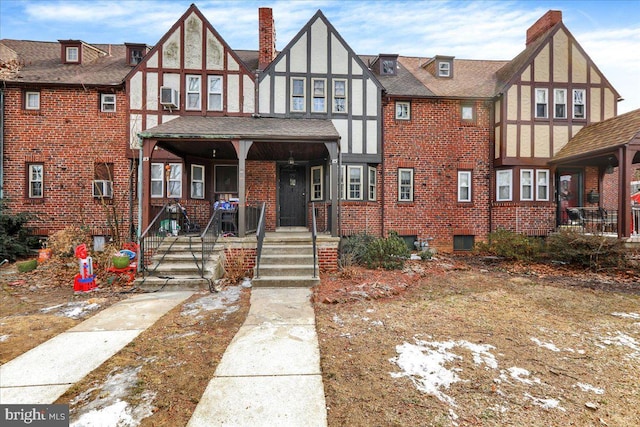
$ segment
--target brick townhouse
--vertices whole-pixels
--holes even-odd
[[[247,206],[266,202],[266,228],[309,226],[314,205],[320,229],[336,237],[363,232],[381,236],[395,230],[409,242],[424,240],[444,251],[465,250],[500,227],[531,235],[544,235],[567,223],[566,207],[601,206],[621,213],[615,222],[619,236],[629,236],[631,229],[630,183],[638,162],[639,111],[617,116],[618,94],[562,22],[560,11],[549,11],[527,30],[524,51],[511,61],[467,60],[425,51],[425,57],[406,57],[394,54],[357,55],[319,10],[283,49],[276,51],[274,19],[270,8],[259,8],[259,45],[257,51],[233,50],[195,5],[191,6],[156,44],[90,45],[76,39],[51,42],[0,40],[2,115],[2,194],[11,210],[38,212],[37,231],[46,235],[70,224],[85,224],[101,240],[112,234],[114,221],[127,233],[147,226],[165,203],[177,198],[200,225],[209,221],[215,201],[238,200],[238,234],[244,237]],[[598,123],[599,134],[590,131]]]

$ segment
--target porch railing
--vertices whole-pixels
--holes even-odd
[[[264,204],[257,204],[259,203],[251,205],[247,205],[245,211],[245,227],[246,233],[252,233],[257,231],[260,217],[260,213],[264,206]]]
[[[173,233],[172,226],[177,224],[171,222],[175,220],[175,214],[169,210],[170,203],[166,203],[159,211],[148,226],[141,234],[139,243],[140,247],[139,262],[139,269],[144,277],[146,276],[151,259],[164,239],[168,234]]]
[[[214,250],[216,242],[222,231],[221,222],[221,210],[214,210],[206,226],[199,237],[201,241],[201,265],[198,265],[198,269],[201,276],[204,277],[206,261]]]
[[[636,236],[640,235],[640,206],[632,206],[632,228],[631,235]]]
[[[256,233],[257,242],[256,255],[256,263],[255,278],[259,278],[260,270],[260,261],[263,244],[266,230],[265,211],[266,203],[262,203],[262,208],[261,206],[258,222]]]
[[[560,212],[560,226],[571,227],[576,230],[591,233],[617,233],[618,215],[618,210],[610,210],[599,207],[567,207],[564,211]]]
[[[315,204],[312,202],[312,232],[313,254],[313,265],[314,269],[313,276],[315,278],[319,277],[317,275],[317,224]]]

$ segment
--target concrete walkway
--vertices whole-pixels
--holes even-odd
[[[212,426],[327,426],[327,417],[324,392],[320,368],[319,348],[315,326],[315,317],[311,302],[311,290],[307,288],[252,288],[250,309],[247,319],[228,347],[189,422],[187,427]]]
[[[117,303],[65,332],[34,348],[0,367],[0,403],[5,404],[51,404],[74,384],[115,354],[171,309],[191,296],[193,292],[159,292],[136,295]]]

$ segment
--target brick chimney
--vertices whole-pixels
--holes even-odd
[[[275,42],[276,42],[274,21],[273,19],[272,8],[259,8],[259,70],[264,70],[275,57],[276,53]]]
[[[532,43],[548,30],[557,24],[557,23],[562,22],[562,11],[550,10],[546,13],[527,30],[526,37],[526,44],[527,46]]]

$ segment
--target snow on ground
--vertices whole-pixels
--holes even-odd
[[[108,376],[104,384],[98,387],[87,390],[71,402],[72,406],[80,403],[81,407],[71,417],[70,427],[135,427],[139,425],[141,420],[153,414],[154,408],[152,404],[155,397],[155,392],[144,391],[139,398],[139,402],[135,407],[123,400],[137,384],[139,372],[143,366],[127,367],[120,370],[114,370]],[[81,403],[97,390],[97,398],[87,403]]]
[[[560,406],[559,400],[550,398],[542,399],[544,398],[538,398],[533,396],[528,393],[524,393],[525,397],[533,401],[534,404],[540,406],[544,409],[558,409],[566,413],[566,409]]]
[[[596,343],[595,345],[601,348],[606,348],[607,346],[614,345],[621,346],[629,348],[633,350],[633,352],[627,355],[628,358],[632,358],[636,359],[640,358],[640,343],[630,336],[617,330],[615,335],[609,334],[605,337],[599,337],[600,343]]]
[[[600,395],[604,394],[605,389],[598,388],[593,386],[589,384],[578,382],[575,386],[586,392],[592,392],[596,394]]]
[[[239,300],[241,292],[241,286],[229,286],[216,293],[211,293],[191,303],[185,304],[183,309],[180,315],[187,316],[198,316],[201,311],[224,310],[222,317],[224,319],[226,315],[234,312],[239,309],[239,305],[236,304]]]
[[[0,335],[0,342],[3,342],[7,340],[10,336],[11,335]]]
[[[39,312],[46,313],[56,312],[54,314],[75,319],[79,319],[85,317],[91,312],[96,310],[100,307],[99,300],[94,299],[90,299],[85,301],[80,301],[70,302],[49,307],[43,308]]]
[[[543,342],[538,339],[534,337],[531,337],[531,340],[539,346],[543,348],[545,348],[555,352],[560,352],[561,350],[552,343],[544,342]]]
[[[618,312],[614,312],[610,314],[617,317],[618,317],[634,319],[640,320],[640,314],[638,313],[628,313]]]

